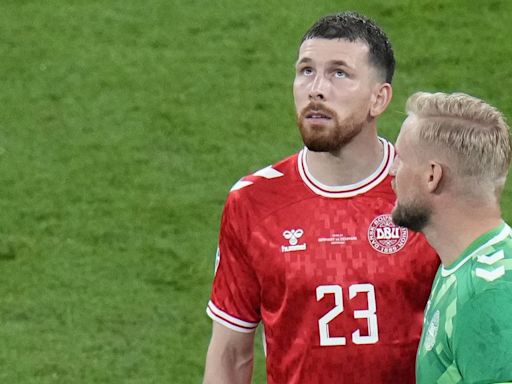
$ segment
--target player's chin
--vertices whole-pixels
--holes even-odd
[[[338,147],[334,141],[330,137],[321,135],[313,135],[305,138],[303,135],[303,140],[305,145],[310,151],[317,152],[330,152],[338,149]]]

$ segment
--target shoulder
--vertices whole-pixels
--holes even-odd
[[[296,167],[298,154],[290,156],[275,164],[267,166],[251,174],[245,176],[235,183],[230,190],[230,195],[238,195],[251,194],[254,189],[269,188],[277,184],[281,184],[292,178],[296,172]]]
[[[496,330],[489,328],[494,324],[509,329],[512,337],[512,301],[512,239],[509,233],[504,232],[503,238],[494,243],[472,258],[469,272],[471,290],[465,301],[461,302],[461,306],[457,311],[457,323],[461,326],[465,333],[477,332],[486,333],[492,333]]]
[[[471,265],[471,278],[474,284],[476,294],[485,290],[493,288],[494,285],[498,285],[508,281],[512,286],[512,238],[509,233],[499,242],[494,244],[482,253],[473,257]]]
[[[464,323],[471,319],[486,319],[485,321],[495,318],[499,318],[504,316],[509,320],[512,315],[512,279],[498,279],[484,287],[486,289],[477,289],[474,293],[461,307],[458,311],[457,315]],[[512,323],[509,325],[512,327]]]
[[[288,205],[295,201],[309,197],[310,193],[305,189],[298,173],[298,169],[297,164],[298,154],[294,154],[277,163],[265,167],[249,175],[243,177],[233,185],[228,195],[225,209],[241,211],[255,219],[260,218],[277,209],[282,206]]]

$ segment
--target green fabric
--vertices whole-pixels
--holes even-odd
[[[476,239],[461,255],[456,261],[446,268],[440,267],[434,281],[430,298],[426,309],[423,330],[417,356],[417,384],[470,384],[478,384],[512,382],[512,231],[508,225],[502,224]]]

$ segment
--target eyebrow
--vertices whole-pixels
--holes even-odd
[[[351,66],[347,64],[348,63],[343,60],[334,60],[330,62],[330,64],[338,66],[344,66],[350,68],[351,68]]]
[[[346,61],[342,60],[333,60],[328,63],[329,65],[340,66],[344,66],[348,68],[353,68],[349,65],[348,65]],[[296,64],[297,65],[305,64],[306,63],[310,63],[314,61],[312,59],[307,57],[303,57],[303,58],[299,60]]]
[[[296,65],[305,64],[303,63],[308,63],[312,62],[312,59],[305,57],[303,57],[303,58],[296,62]]]

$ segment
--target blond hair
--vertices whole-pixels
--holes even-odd
[[[456,167],[455,171],[458,175],[471,178],[481,185],[486,181],[495,187],[495,194],[499,196],[504,187],[512,155],[512,146],[509,128],[502,113],[496,108],[475,97],[462,93],[455,93],[451,94],[418,92],[414,94],[407,100],[406,109],[408,113],[413,114],[419,119],[419,139],[424,144],[429,144],[437,149],[444,149],[456,159]]]

